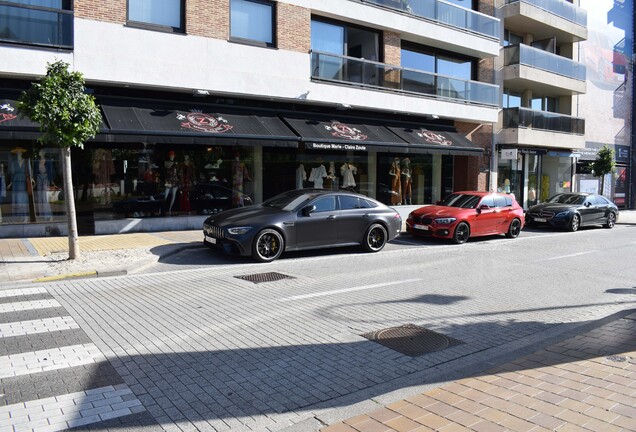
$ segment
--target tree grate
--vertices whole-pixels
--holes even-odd
[[[407,324],[401,326],[389,328],[363,334],[362,336],[372,341],[403,354],[413,357],[459,345],[464,343],[461,341],[413,324]]]
[[[275,272],[269,272],[265,273],[261,273],[248,275],[236,276],[233,277],[251,282],[256,284],[266,282],[271,282],[286,279],[294,279],[294,277],[279,273]]]

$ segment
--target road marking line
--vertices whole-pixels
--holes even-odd
[[[583,252],[566,255],[558,256],[549,258],[545,258],[544,261],[555,260],[567,258],[575,257],[588,254],[594,253],[598,252],[594,250],[591,251]]]
[[[71,316],[62,316],[58,317],[40,319],[25,321],[21,321],[5,323],[0,323],[0,338],[30,335],[34,334],[47,333],[80,328]]]
[[[13,297],[30,295],[47,293],[47,290],[43,287],[32,287],[30,288],[16,289],[0,290],[0,298],[6,298]]]
[[[280,302],[284,302],[304,299],[334,295],[351,292],[372,289],[394,285],[396,285],[418,281],[422,279],[417,278],[415,279],[411,279],[381,283],[377,284],[354,287],[343,289],[316,293],[303,295],[299,295],[285,298],[279,300]]]
[[[40,300],[19,302],[9,303],[0,304],[0,314],[4,313],[42,309],[46,309],[50,308],[61,307],[60,303],[53,299],[48,300]]]

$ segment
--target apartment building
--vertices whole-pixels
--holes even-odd
[[[525,208],[558,193],[572,191],[577,159],[585,145],[586,120],[579,112],[579,96],[586,93],[586,67],[580,60],[579,43],[588,39],[587,12],[575,2],[560,0],[497,0],[498,16],[503,20],[504,34],[501,53],[497,60],[498,81],[502,89],[502,111],[495,133],[497,149],[496,178],[494,182],[498,190],[513,193]]]
[[[394,205],[418,205],[432,203],[454,189],[487,189],[492,155],[493,124],[498,120],[500,90],[495,81],[494,59],[500,51],[501,27],[492,0],[170,0],[159,2],[148,0],[66,0],[58,1],[0,1],[0,170],[2,190],[2,219],[0,237],[20,232],[43,236],[63,231],[64,212],[59,149],[37,147],[37,126],[20,117],[15,104],[20,92],[45,73],[47,62],[62,60],[83,74],[103,113],[103,125],[97,137],[72,153],[74,193],[80,221],[80,233],[101,233],[135,229],[167,229],[192,224],[198,228],[202,217],[230,207],[255,204],[286,190],[303,187],[350,188]],[[575,78],[570,78],[568,92],[582,91]],[[580,37],[578,27],[567,33],[572,42]]]

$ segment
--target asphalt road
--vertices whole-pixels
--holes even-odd
[[[294,423],[309,424],[316,419],[346,418],[348,405],[371,399],[390,402],[452,378],[465,376],[580,325],[636,306],[636,226],[619,225],[612,229],[583,229],[576,233],[525,229],[517,240],[503,237],[473,240],[463,245],[401,236],[376,255],[348,249],[290,254],[268,265],[230,257],[202,248],[189,249],[166,259],[143,274],[109,278],[52,283],[45,286],[82,328],[154,419],[165,425],[172,422],[184,430],[190,428],[282,430]],[[367,339],[364,334],[412,323],[456,340],[459,345],[414,357],[406,356]],[[265,273],[275,273],[283,279],[256,284],[242,277],[261,277]]]

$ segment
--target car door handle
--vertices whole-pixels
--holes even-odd
[[[331,215],[326,219],[331,220],[337,219],[336,218],[336,216],[335,215]]]
[[[366,213],[362,216],[366,218],[370,217],[370,214],[369,213]]]

